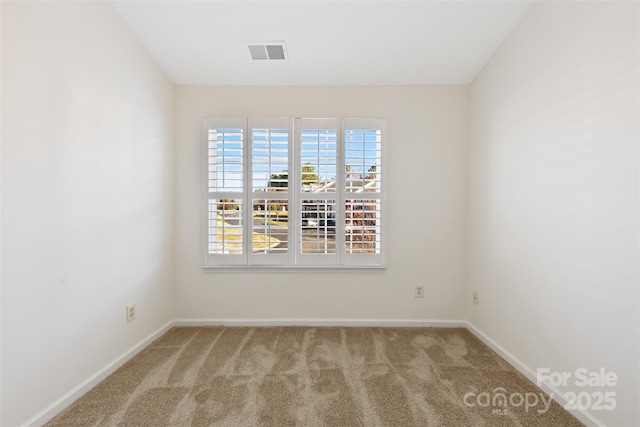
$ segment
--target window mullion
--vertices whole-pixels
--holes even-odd
[[[339,265],[344,264],[345,249],[345,197],[344,180],[346,169],[346,165],[344,149],[345,145],[344,140],[344,134],[345,130],[344,120],[338,121],[338,130],[336,140],[337,170],[336,175],[336,235],[336,251]]]
[[[298,181],[298,177],[296,165],[298,164],[299,154],[298,144],[299,140],[298,135],[298,126],[296,126],[296,119],[289,119],[289,149],[288,158],[289,166],[288,181],[289,218],[288,216],[289,256],[289,262],[292,266],[298,264],[298,241],[300,232],[299,227],[300,209],[297,185]]]

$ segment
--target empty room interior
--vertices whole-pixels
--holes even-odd
[[[640,84],[640,7],[637,1],[51,1],[0,1],[1,71],[1,426],[171,426],[542,425],[640,426]]]

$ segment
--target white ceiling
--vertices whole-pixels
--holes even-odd
[[[114,6],[153,57],[175,84],[190,85],[360,85],[469,84],[509,33],[514,28],[531,5],[530,1],[305,1],[143,1],[111,0]],[[289,60],[285,61],[251,61],[246,41],[286,41]]]

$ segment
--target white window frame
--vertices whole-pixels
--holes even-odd
[[[386,269],[387,243],[388,237],[387,228],[387,124],[385,119],[359,118],[292,118],[270,117],[208,117],[203,120],[202,135],[202,268],[206,271],[235,270],[239,271],[256,270],[310,269],[324,270],[339,269]],[[288,129],[288,189],[286,196],[288,203],[288,249],[286,254],[253,254],[253,199],[285,199],[283,192],[273,193],[254,193],[252,173],[252,129]],[[301,201],[310,199],[309,193],[303,193],[301,186],[301,167],[300,142],[302,129],[330,129],[336,131],[336,193],[313,193],[312,200],[335,200],[336,212],[335,218],[336,230],[335,242],[336,248],[335,254],[301,254]],[[345,130],[377,129],[381,136],[379,173],[381,177],[378,193],[347,193],[345,186]],[[226,128],[243,129],[243,192],[209,192],[209,130]],[[244,241],[242,254],[213,254],[209,252],[209,199],[231,198],[242,201],[243,231]],[[345,253],[345,203],[347,199],[364,200],[373,198],[378,200],[379,206],[377,254],[361,254]]]

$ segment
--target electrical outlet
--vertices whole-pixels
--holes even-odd
[[[126,307],[126,321],[129,322],[133,321],[135,319],[136,315],[136,309],[135,304],[131,304]]]
[[[415,298],[424,298],[424,285],[416,285],[415,288]]]
[[[477,292],[473,292],[473,302],[475,305],[479,305],[479,296]]]

